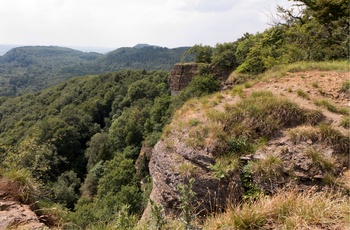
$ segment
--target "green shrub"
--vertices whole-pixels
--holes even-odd
[[[235,154],[239,155],[251,153],[254,151],[254,147],[253,146],[247,138],[242,137],[240,138],[232,138],[229,144],[229,152]]]
[[[196,194],[193,190],[193,186],[195,181],[192,177],[187,184],[179,184],[177,188],[177,189],[180,195],[179,197],[180,205],[179,207],[182,213],[182,219],[180,219],[184,222],[185,226],[184,230],[188,230],[192,229],[192,223],[195,218],[195,214],[193,212],[192,202]]]

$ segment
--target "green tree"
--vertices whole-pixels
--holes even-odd
[[[90,140],[87,144],[88,148],[86,149],[85,156],[86,157],[88,161],[87,166],[88,170],[95,166],[98,162],[108,160],[112,158],[112,152],[110,148],[110,144],[107,133],[96,133],[96,134],[92,136]]]
[[[214,53],[212,59],[212,63],[216,66],[223,70],[233,70],[238,67],[239,64],[237,59],[236,54],[238,43],[236,42],[232,42],[230,43],[225,43],[221,44],[219,43],[216,45]]]
[[[72,171],[66,171],[60,175],[56,183],[53,184],[52,191],[53,191],[55,200],[60,203],[65,204],[68,208],[73,209],[75,203],[78,199],[78,195],[80,184],[80,179],[78,178],[76,173]]]
[[[193,54],[195,55],[195,59],[194,61],[198,63],[211,63],[213,51],[212,47],[208,46],[209,45],[196,44],[187,51],[186,50],[185,54]]]

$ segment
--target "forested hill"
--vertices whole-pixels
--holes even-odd
[[[19,95],[30,92],[35,92],[66,80],[72,77],[77,76],[101,73],[125,69],[166,70],[170,70],[173,64],[180,61],[184,52],[189,48],[185,47],[172,49],[158,47],[154,46],[145,45],[143,46],[136,46],[132,48],[120,48],[106,54],[105,55],[93,52],[88,53],[68,48],[52,46],[32,46],[13,48],[4,55],[0,57],[0,96],[10,96]]]

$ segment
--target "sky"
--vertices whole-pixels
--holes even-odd
[[[214,46],[218,43],[232,42],[241,37],[247,32],[252,33],[261,32],[271,26],[272,17],[277,5],[290,7],[291,3],[287,0],[0,0],[0,44],[39,45],[53,45],[71,47],[109,47],[113,48],[130,47],[140,43],[156,45],[170,48],[200,44]]]

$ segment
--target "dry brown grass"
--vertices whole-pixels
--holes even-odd
[[[240,206],[227,211],[227,212],[211,218],[206,223],[204,229],[281,229],[349,229],[350,223],[350,214],[349,197],[343,196],[339,193],[329,192],[322,192],[308,191],[300,192],[296,190],[290,191],[282,191],[275,196],[267,197],[262,197],[257,201],[249,203],[245,203]]]
[[[290,139],[295,143],[298,143],[304,141],[310,140],[314,142],[318,140],[319,138],[320,133],[318,128],[317,127],[309,126],[298,126],[298,127],[290,129],[289,132]]]

